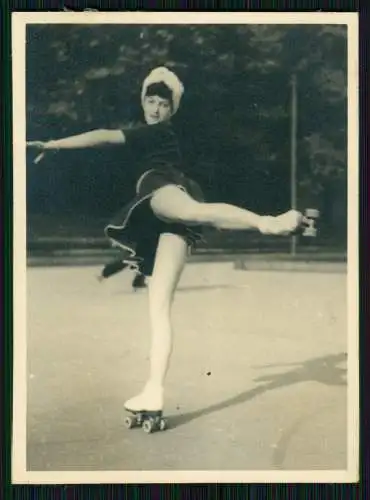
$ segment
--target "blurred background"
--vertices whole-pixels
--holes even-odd
[[[27,140],[44,140],[72,135],[96,128],[126,126],[140,119],[140,93],[142,81],[149,71],[159,65],[165,65],[176,72],[185,85],[185,93],[177,119],[188,131],[187,158],[209,201],[230,202],[260,213],[276,214],[291,208],[293,188],[299,209],[318,208],[322,214],[317,238],[298,238],[296,252],[346,257],[347,213],[347,26],[325,25],[61,25],[29,25],[27,31],[26,69]],[[106,149],[60,152],[49,156],[38,165],[33,165],[34,151],[27,152],[27,244],[29,254],[64,249],[109,249],[109,242],[104,239],[103,228],[115,211],[132,196],[129,155],[122,150]],[[219,233],[207,230],[208,245],[199,246],[196,252],[292,252],[290,240],[250,235],[235,232]]]

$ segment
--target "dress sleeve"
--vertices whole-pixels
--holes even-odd
[[[163,143],[168,138],[169,132],[168,125],[161,123],[160,124],[148,125],[141,125],[130,128],[124,128],[122,131],[125,137],[126,145],[137,154],[163,147]]]
[[[179,145],[176,134],[170,123],[164,122],[159,124],[147,125],[136,127],[131,129],[123,130],[128,148],[141,166],[140,168],[149,169],[175,168],[182,169],[182,159]]]

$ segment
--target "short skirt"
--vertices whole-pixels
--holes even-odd
[[[201,226],[190,227],[185,224],[166,222],[161,220],[155,215],[150,206],[151,197],[159,189],[168,185],[176,185],[185,191],[193,198],[198,201],[204,201],[204,196],[199,184],[179,171],[175,170],[165,170],[153,169],[145,172],[138,181],[136,187],[136,195],[119,211],[114,216],[104,229],[105,235],[110,239],[112,246],[117,247],[122,251],[122,256],[118,261],[122,264],[116,269],[128,267],[146,276],[151,276],[153,270],[156,252],[159,238],[162,233],[172,233],[182,236],[188,244],[189,248],[193,248],[197,242],[204,240]]]

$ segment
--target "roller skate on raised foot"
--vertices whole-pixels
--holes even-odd
[[[320,214],[319,210],[310,208],[305,210],[305,216],[306,226],[302,234],[307,237],[316,237],[317,235],[317,223],[320,216]]]
[[[291,210],[287,212],[278,216],[266,216],[262,217],[260,222],[259,229],[262,234],[269,235],[284,236],[297,234],[305,230],[309,223],[306,217],[300,212],[296,210]]]
[[[131,415],[126,416],[124,423],[127,428],[140,427],[147,433],[151,433],[158,430],[165,430],[167,427],[167,421],[163,417],[163,389],[153,388],[147,386],[141,394],[127,401],[124,405],[125,410]]]

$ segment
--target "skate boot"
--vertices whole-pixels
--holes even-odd
[[[163,405],[164,401],[163,392],[163,388],[148,384],[147,384],[141,393],[125,402],[124,409],[132,415],[125,417],[125,426],[129,428],[141,426],[146,433],[150,433],[156,430],[165,430],[167,426],[167,422],[163,417]]]
[[[114,275],[128,267],[129,265],[127,262],[121,259],[115,259],[104,266],[101,273],[98,277],[98,281],[102,281]]]
[[[308,223],[307,219],[299,211],[293,210],[289,211],[276,217],[272,216],[265,216],[261,218],[261,222],[259,227],[260,233],[267,235],[283,235],[281,236],[296,234],[303,230],[307,227]]]
[[[147,283],[145,275],[144,275],[140,273],[136,273],[136,274],[132,282],[132,287],[135,292],[138,288],[139,289],[147,288]]]

